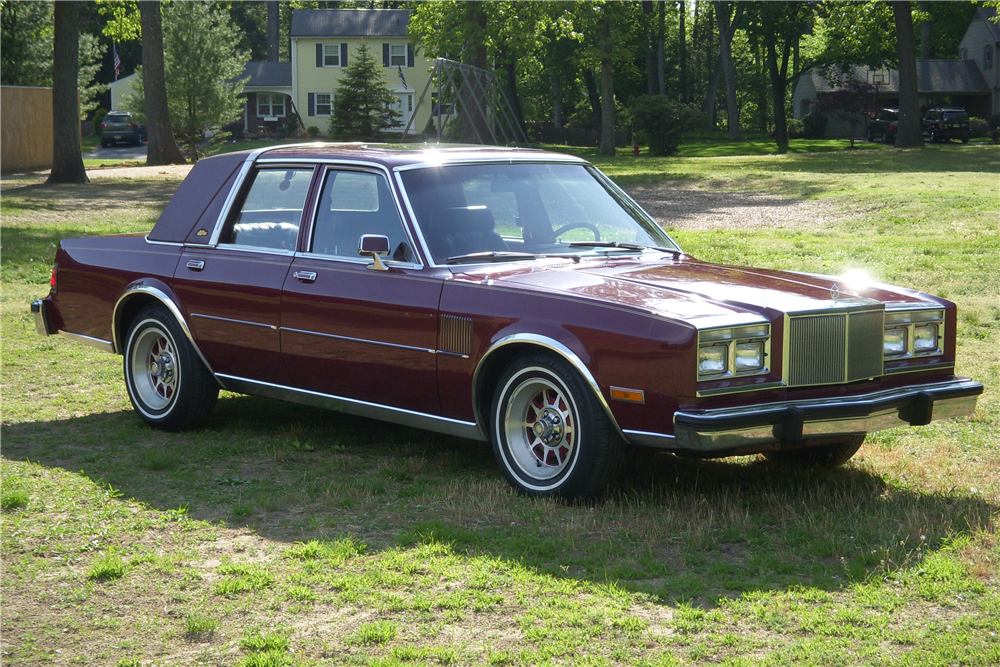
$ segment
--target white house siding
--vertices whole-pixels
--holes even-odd
[[[803,112],[803,101],[810,101],[810,106],[815,103],[817,92],[810,73],[806,71],[799,79],[793,91],[793,117],[800,120],[805,115]]]
[[[298,37],[292,39],[294,88],[293,96],[304,127],[316,126],[324,136],[329,133],[330,116],[310,115],[309,94],[335,94],[344,71],[344,67],[317,67],[317,44],[347,43],[347,65],[351,63],[362,43],[367,43],[370,53],[377,63],[383,63],[383,43],[394,44],[407,44],[407,38],[393,37],[330,37],[326,38],[308,37]],[[433,61],[415,53],[412,67],[403,66],[402,70],[406,83],[405,87],[400,79],[398,66],[382,67],[384,78],[390,90],[403,96],[404,103],[408,108],[410,100],[416,110],[419,98],[431,76]],[[410,128],[410,133],[418,133],[423,130],[431,115],[431,100],[429,92]]]
[[[962,54],[964,50],[968,58],[976,61],[979,68],[991,89],[991,113],[1000,113],[1000,93],[997,89],[1000,85],[1000,64],[998,64],[998,43],[993,33],[980,12],[976,13],[959,45],[959,53]],[[992,63],[990,69],[986,69],[984,59],[987,45],[992,49]]]

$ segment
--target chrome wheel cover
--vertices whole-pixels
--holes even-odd
[[[511,391],[507,399],[501,426],[513,463],[529,478],[540,481],[549,480],[562,474],[573,462],[578,444],[578,422],[576,406],[566,390],[547,378],[537,376],[523,380]]]
[[[131,347],[130,368],[134,390],[138,399],[151,410],[158,412],[168,409],[175,399],[180,380],[180,370],[177,358],[176,347],[170,335],[156,323],[136,334],[136,338]]]

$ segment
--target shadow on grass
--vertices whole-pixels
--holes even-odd
[[[129,411],[55,421],[6,425],[2,427],[3,456],[76,472],[161,511],[186,507],[193,518],[230,525],[249,525],[263,537],[288,543],[353,535],[375,550],[432,542],[446,543],[466,557],[491,556],[518,562],[553,576],[608,582],[655,595],[663,602],[691,601],[706,605],[719,596],[807,585],[830,590],[916,564],[955,537],[992,529],[998,506],[961,492],[934,493],[877,474],[862,462],[828,472],[780,472],[757,460],[696,461],[665,454],[638,454],[629,461],[619,484],[598,502],[578,503],[520,497],[506,486],[486,444],[430,434],[360,418],[256,398],[224,396],[207,428],[178,435],[151,430]]]

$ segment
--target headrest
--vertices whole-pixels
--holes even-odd
[[[431,216],[429,227],[436,231],[444,234],[452,233],[485,232],[494,230],[495,225],[492,213],[486,207],[452,207],[436,210]]]

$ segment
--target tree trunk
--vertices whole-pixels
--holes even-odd
[[[921,27],[920,52],[920,59],[925,60],[932,59],[934,50],[932,40],[932,23],[928,20],[921,20]],[[931,3],[926,0],[920,0],[919,7],[922,13],[929,14],[931,9]]]
[[[493,136],[488,119],[485,115],[485,111],[481,81],[472,82],[469,77],[478,77],[478,73],[466,74],[461,91],[461,112],[467,120],[462,123],[462,141],[468,143],[490,144]],[[486,39],[488,17],[481,1],[470,1],[465,3],[465,22],[472,28],[466,31],[467,39],[464,50],[466,63],[482,70],[488,68]]]
[[[140,25],[142,34],[143,88],[146,111],[147,139],[147,165],[185,164],[186,162],[175,140],[169,114],[164,74],[163,39],[160,6],[158,1],[144,0],[138,3],[140,12]]]
[[[903,148],[923,146],[920,122],[915,49],[915,42],[910,3],[908,0],[892,0],[892,6],[895,20],[899,66],[899,124],[896,142],[897,148]]]
[[[522,132],[525,130],[525,124],[523,112],[518,93],[517,82],[516,63],[514,58],[510,54],[508,45],[505,41],[501,41],[498,45],[498,60],[502,63],[502,67],[505,75],[503,84],[506,97],[514,116],[514,120],[518,125]]]
[[[601,58],[601,118],[602,122],[601,137],[598,149],[598,155],[615,156],[615,117],[611,23],[609,15],[610,7],[605,4],[601,9],[597,25],[598,39]]]
[[[729,11],[729,5],[721,2],[716,2],[716,15],[719,29],[720,47],[720,58],[722,65],[726,91],[728,135],[730,141],[740,141],[740,131],[739,106],[736,92],[735,73],[732,60],[731,49],[731,42],[734,31],[730,22]]]
[[[583,72],[584,81],[593,115],[594,123],[594,128],[597,135],[597,142],[600,146],[600,139],[602,132],[603,125],[602,120],[602,110],[600,96],[593,73],[589,68],[585,68]]]
[[[680,97],[682,102],[687,102],[687,67],[686,44],[686,29],[685,25],[686,11],[686,3],[682,0],[679,3],[679,61]]]
[[[279,62],[279,4],[277,0],[267,0],[267,31],[268,53],[267,58],[269,62]]]
[[[774,135],[777,146],[777,153],[784,154],[788,152],[789,145],[787,131],[787,125],[785,109],[785,97],[787,82],[786,77],[791,48],[791,41],[786,41],[784,45],[782,65],[778,66],[777,53],[777,37],[773,31],[768,33],[766,40],[767,59],[773,97]]]
[[[562,127],[561,102],[561,94],[559,78],[555,72],[550,72],[550,79],[552,90],[552,114],[553,126],[558,129]]]
[[[656,25],[653,19],[654,13],[654,4],[652,0],[643,0],[641,4],[643,16],[643,29],[646,37],[645,64],[647,84],[647,95],[656,95],[658,90],[657,77],[656,46]]]
[[[657,70],[658,92],[662,95],[666,95],[665,70],[665,26],[666,0],[660,0],[659,5],[659,21],[657,43]]]
[[[716,60],[716,64],[711,77],[709,83],[702,109],[703,115],[705,113],[707,129],[711,130],[715,128],[715,123],[716,119],[715,112],[718,84],[722,74],[722,65],[721,56]]]
[[[79,2],[56,2],[54,9],[53,87],[52,99],[53,119],[53,161],[48,183],[90,183],[83,164],[80,134],[80,121],[78,87],[79,32],[78,28]]]

